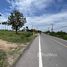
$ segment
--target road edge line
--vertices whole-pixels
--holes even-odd
[[[40,34],[39,37],[39,67],[43,67],[42,58],[41,46]]]

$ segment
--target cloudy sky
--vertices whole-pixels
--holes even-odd
[[[26,22],[25,26],[29,26],[29,28],[33,27],[37,29],[40,29],[44,31],[48,30],[49,29],[50,31],[53,23],[54,29],[54,31],[59,31],[60,30],[67,31],[67,0],[1,0],[0,3],[0,13],[3,15],[0,17],[0,21],[6,21],[8,17],[9,16],[11,11],[15,8],[19,10],[19,11],[23,13],[27,20],[27,24]]]

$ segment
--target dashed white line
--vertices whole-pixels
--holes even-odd
[[[41,46],[40,35],[39,36],[39,67],[43,67],[42,58]]]

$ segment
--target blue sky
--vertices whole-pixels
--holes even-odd
[[[31,28],[33,26],[35,28],[43,30],[48,30],[48,28],[51,29],[51,24],[54,24],[54,30],[56,31],[60,30],[67,31],[67,27],[64,28],[64,26],[67,26],[67,0],[3,0],[1,1],[0,2],[0,12],[2,15],[0,18],[1,21],[6,21],[8,17],[9,16],[11,11],[15,8],[17,9],[24,14],[24,15],[27,19],[27,23],[24,25],[27,26],[27,25]]]

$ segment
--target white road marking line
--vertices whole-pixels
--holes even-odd
[[[39,34],[39,67],[43,67],[42,58],[41,47],[40,36]]]
[[[67,47],[67,46],[58,41],[54,39],[51,40],[53,40],[59,44],[64,47]]]
[[[67,48],[67,46],[53,38],[57,38],[57,37],[49,36],[52,37],[53,39],[52,40],[56,42],[60,45]],[[67,41],[64,40],[66,43]],[[59,40],[60,38],[58,38]],[[63,40],[63,39],[62,40]]]

